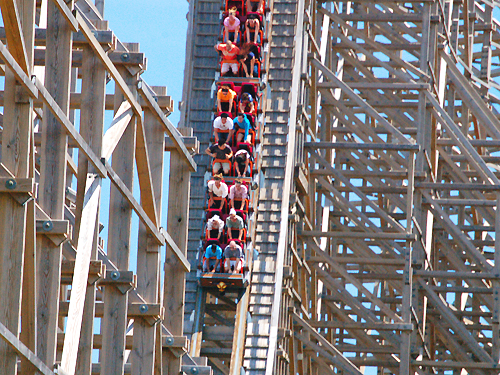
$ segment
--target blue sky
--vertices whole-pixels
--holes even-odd
[[[188,2],[184,0],[150,0],[146,1],[128,0],[105,0],[104,19],[109,20],[109,26],[122,42],[129,42],[140,43],[140,51],[144,53],[148,60],[146,72],[142,76],[147,83],[152,86],[167,86],[167,95],[171,95],[174,100],[175,112],[168,117],[176,126],[180,118],[177,104],[182,100],[182,90],[184,69],[186,42]]]

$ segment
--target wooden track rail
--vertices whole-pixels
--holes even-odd
[[[210,368],[187,355],[188,343],[182,329],[183,312],[173,307],[183,303],[185,273],[190,271],[186,250],[189,210],[189,179],[197,167],[191,155],[199,150],[197,142],[186,129],[177,130],[167,118],[173,110],[173,102],[163,87],[151,87],[140,78],[145,69],[145,60],[136,43],[121,43],[102,18],[104,2],[84,0],[70,1],[1,0],[0,5],[3,23],[0,33],[1,82],[0,164],[0,365],[2,374],[135,374],[154,375],[184,372],[210,374]],[[165,169],[170,169],[168,224],[162,228],[163,178]],[[161,282],[161,252],[166,246],[165,282]],[[132,215],[139,218],[139,233],[132,233]],[[164,165],[164,151],[170,152],[170,166]],[[129,270],[132,257],[137,259],[137,271]],[[132,237],[139,239],[137,248],[132,247]]]

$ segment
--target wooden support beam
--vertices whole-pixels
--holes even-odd
[[[346,82],[351,89],[355,89],[364,90],[368,89],[373,90],[426,90],[430,89],[430,85],[427,83],[418,83],[412,82],[404,83],[396,82],[392,83],[380,82]],[[341,88],[333,82],[318,82],[318,88],[322,89],[330,89]]]
[[[42,131],[42,145],[39,152],[45,156],[41,159],[40,174],[40,184],[38,200],[39,205],[52,220],[64,220],[64,210],[66,183],[66,174],[67,136],[66,131],[78,134],[68,119],[69,111],[69,98],[71,69],[72,29],[54,2],[50,1],[47,4],[47,24],[46,67],[44,81],[43,91],[42,95],[44,100]],[[38,338],[37,355],[45,362],[51,364],[56,363],[58,320],[58,304],[60,297],[60,271],[62,255],[61,245],[57,246],[43,236],[37,236],[37,260],[38,271],[37,278],[38,308]],[[70,0],[69,7],[74,4]],[[67,129],[64,125],[71,125]]]
[[[173,239],[170,235],[164,228],[160,228],[160,231],[163,235],[166,241],[171,248],[176,257],[182,266],[185,272],[190,272],[191,268],[191,267],[190,263],[186,257],[180,249],[176,244]]]
[[[352,284],[362,293],[370,300],[370,302],[378,306],[380,310],[386,314],[388,318],[393,320],[398,323],[403,323],[402,318],[393,311],[384,303],[373,293],[368,290],[363,284],[363,283],[358,280],[354,274],[347,272],[343,266],[337,264],[331,260],[329,255],[327,254],[316,245],[314,241],[309,241],[308,245],[312,247],[317,255],[323,257],[326,263],[328,263],[331,268],[338,273],[348,282]],[[319,274],[324,274],[327,272],[319,268],[318,264],[312,265],[317,269]]]
[[[79,31],[78,22],[72,12],[72,9],[69,8],[67,3],[62,0],[52,0],[68,23],[71,28],[73,32],[75,32]],[[68,3],[72,5],[74,4],[72,3]]]
[[[187,337],[183,336],[163,336],[162,340],[162,344],[164,348],[169,348],[167,349],[174,348],[182,348],[187,350],[188,346],[188,341]]]
[[[491,358],[487,352],[478,343],[465,328],[463,323],[454,316],[448,307],[446,302],[431,289],[429,285],[422,280],[417,281],[421,287],[425,290],[427,295],[436,309],[438,309],[446,320],[451,323],[456,334],[461,337],[464,342],[479,359],[483,362],[492,363]]]
[[[20,17],[17,4],[15,0],[0,0],[0,6],[4,25],[6,32],[7,43],[13,56],[23,71],[29,75],[31,71],[31,67],[28,58],[25,41],[23,34]]]
[[[299,235],[299,237],[307,237],[330,238],[355,238],[371,240],[372,239],[404,240],[416,241],[417,237],[416,234],[410,233],[384,233],[362,232],[328,231],[329,232],[315,231],[302,231]]]
[[[20,355],[24,358],[28,360],[33,367],[43,375],[57,375],[48,367],[28,348],[11,332],[0,322],[0,335],[3,340],[14,350]]]
[[[329,342],[311,326],[303,319],[296,313],[292,313],[292,316],[294,323],[300,326],[316,340],[321,343],[324,348],[328,351],[334,364],[342,368],[345,372],[349,374],[362,375],[362,372],[348,359]],[[304,343],[311,340],[302,340]]]
[[[100,44],[105,44],[112,45],[114,41],[115,37],[113,31],[109,30],[95,30],[94,34],[98,40]],[[35,46],[46,46],[46,28],[35,28]],[[81,32],[78,31],[73,33],[72,37],[74,46],[80,46],[88,44],[88,43],[84,36]],[[5,27],[1,26],[0,29],[0,40],[6,40],[6,34]]]
[[[66,323],[66,333],[61,362],[61,368],[69,374],[74,374],[76,369],[78,351],[86,296],[89,270],[93,249],[96,226],[98,222],[98,208],[100,200],[101,188],[101,183],[100,178],[96,177],[89,179],[87,178],[86,194],[85,195],[83,212],[81,218],[81,224],[78,239],[78,250],[76,256],[68,315],[68,319]]]
[[[460,369],[473,369],[481,370],[479,369],[492,370],[499,370],[500,366],[499,364],[484,362],[466,362],[444,361],[418,360],[414,360],[410,362],[414,366],[431,367],[435,368]]]
[[[196,164],[189,153],[182,141],[181,136],[177,129],[175,129],[173,125],[161,110],[146,86],[145,88],[143,84],[139,84],[138,87],[139,92],[146,102],[146,103],[151,110],[158,118],[160,122],[164,127],[166,132],[173,141],[177,150],[184,158],[191,172],[196,172]]]
[[[20,178],[0,177],[0,193],[25,193],[31,195],[34,193],[34,179],[28,178]]]
[[[483,272],[463,272],[439,271],[419,270],[415,270],[413,274],[414,277],[430,278],[441,279],[448,279],[455,280],[453,279],[469,280],[473,279],[486,280],[496,280],[500,279],[500,274],[496,274]]]
[[[104,277],[106,269],[105,265],[99,260],[91,260],[89,263],[89,269],[88,284],[94,284],[98,280]],[[63,260],[61,264],[61,284],[71,284],[73,278],[75,266],[75,260]],[[60,309],[60,314],[62,314],[61,311]],[[60,304],[64,302],[60,302]]]
[[[138,173],[139,186],[141,194],[141,205],[151,221],[158,227],[161,223],[158,217],[157,204],[155,194],[160,194],[158,187],[155,190],[152,181],[150,162],[150,156],[148,153],[148,148],[143,121],[137,121],[136,140],[136,150],[135,157]],[[156,153],[161,152],[157,149]],[[151,155],[154,157],[158,155]]]
[[[475,191],[496,191],[500,190],[500,185],[495,185],[475,183],[445,183],[423,182],[416,182],[415,185],[416,188],[438,190],[451,191],[455,190],[456,191],[470,190]]]
[[[119,72],[107,55],[92,32],[87,25],[85,21],[78,11],[75,10],[75,17],[78,23],[80,29],[88,41],[90,46],[94,51],[113,78],[126,99],[130,104],[134,112],[137,117],[138,121],[142,121],[142,109]]]
[[[182,141],[188,150],[193,150],[191,151],[195,154],[199,152],[199,142],[196,137],[182,137]],[[170,152],[177,149],[174,142],[169,136],[165,136],[165,151],[169,151]]]
[[[362,201],[366,203],[366,205],[370,207],[384,219],[392,228],[401,232],[405,231],[401,224],[388,215],[381,208],[374,204],[372,200],[365,196],[358,187],[354,186],[347,178],[342,175],[342,171],[335,169],[321,156],[316,152],[311,155],[315,160],[317,160],[322,167],[328,170],[334,175],[337,180],[342,181],[342,183],[354,193],[359,196]],[[318,179],[322,185],[326,186],[325,182],[327,182],[322,178]]]
[[[132,120],[133,112],[130,103],[126,101],[123,101],[118,110],[115,114],[113,119],[108,129],[103,137],[102,144],[103,149],[102,150],[101,157],[105,159],[105,160],[109,160],[113,152],[130,121]]]
[[[314,149],[346,149],[369,150],[374,150],[397,151],[420,151],[420,145],[402,144],[388,144],[366,143],[358,143],[354,142],[350,143],[342,142],[305,142],[304,145],[305,148]]]
[[[2,189],[4,193],[0,193],[0,275],[0,284],[5,286],[0,296],[0,321],[6,330],[5,334],[12,334],[5,340],[0,340],[0,368],[7,373],[26,370],[29,375],[35,372],[29,358],[21,358],[21,366],[18,365],[18,339],[24,340],[25,348],[36,353],[36,333],[26,331],[21,335],[19,329],[37,328],[36,311],[37,313],[35,281],[25,281],[29,278],[35,279],[36,265],[33,257],[35,253],[34,236],[34,205],[32,201],[28,202],[36,194],[30,178],[34,180],[34,150],[31,140],[31,134],[33,130],[33,106],[29,91],[33,86],[25,74],[32,69],[33,25],[29,20],[29,13],[34,10],[34,4],[28,1],[23,4],[15,1],[4,1],[0,3],[4,23],[9,25],[9,47],[15,58],[9,52],[2,43],[0,52],[9,59],[8,69],[1,69],[5,72],[4,87],[5,91],[2,121],[4,140],[0,149],[0,174],[8,179],[2,181]],[[30,89],[24,89],[16,80],[29,82]],[[11,346],[16,343],[17,350]],[[12,191],[6,194],[5,189]],[[31,311],[23,311],[28,307]]]
[[[157,243],[160,237],[156,226],[149,218],[132,194],[134,182],[134,169],[136,133],[136,122],[132,121],[127,128],[114,152],[112,160],[113,166],[113,175],[117,178],[110,189],[109,210],[109,223],[107,247],[107,254],[110,265],[106,269],[112,269],[120,275],[122,270],[128,270],[131,247],[132,214],[134,209],[138,212],[141,221],[153,232],[154,239]],[[123,373],[125,362],[124,354],[127,329],[127,320],[128,302],[131,284],[114,285],[105,286],[103,302],[105,307],[104,316],[101,321],[101,332],[103,336],[103,341],[100,357],[103,368],[112,373],[119,374]],[[137,76],[129,73],[123,67],[119,71],[102,58],[103,50],[98,46],[91,47],[98,56],[106,69],[114,69],[117,76],[115,83],[115,113],[119,107],[126,98],[134,108],[134,104],[129,100],[134,100],[137,94],[135,88]],[[142,120],[141,115],[135,116],[137,121]],[[91,40],[93,35],[87,35]],[[130,49],[135,49],[133,45]]]
[[[50,111],[64,128],[68,134],[78,146],[78,147],[85,155],[102,178],[107,177],[107,172],[100,159],[92,150],[88,144],[78,132],[74,126],[57,103],[53,98],[45,87],[36,77],[35,79],[35,83],[44,102]]]
[[[347,323],[331,321],[315,321],[309,320],[308,322],[312,327],[317,328],[342,329],[348,330],[351,329],[370,330],[374,330],[378,331],[381,330],[408,331],[412,331],[414,328],[413,324],[401,323],[363,323],[361,322]]]
[[[32,97],[37,97],[38,93],[36,88],[29,78],[27,74],[10,53],[6,46],[0,41],[0,55],[5,64],[10,68],[16,77],[30,92]]]
[[[500,181],[488,167],[477,151],[477,150],[472,147],[465,136],[448,114],[439,104],[438,102],[430,92],[426,92],[426,97],[433,105],[433,112],[436,117],[445,127],[448,133],[456,142],[460,144],[461,151],[465,154],[469,162],[474,166],[485,182],[488,182],[494,185],[500,184]]]
[[[339,87],[369,115],[376,119],[381,126],[383,127],[403,144],[411,145],[412,143],[397,129],[391,124],[383,117],[371,106],[357,94],[347,85],[338,79],[333,72],[330,71],[326,66],[316,59],[313,59],[312,62],[317,68],[321,70],[326,77],[332,82],[335,82]]]
[[[130,205],[137,214],[142,222],[144,223],[155,240],[161,245],[165,245],[165,238],[157,227],[155,223],[151,220],[137,200],[135,198],[132,193],[123,182],[121,179],[109,164],[103,160],[108,176],[113,184],[120,192]]]
[[[151,219],[162,211],[162,199],[164,164],[164,132],[161,125],[146,107],[144,113],[144,119],[143,126],[137,126],[138,138],[136,142],[136,159],[139,172],[139,182],[141,186],[141,201],[149,203],[149,214]],[[141,223],[138,234],[137,270],[137,290],[148,303],[160,303],[161,288],[159,282],[160,276],[161,248],[150,240],[145,226]],[[149,320],[144,317],[140,319],[136,319],[134,323],[134,339],[136,343],[134,350],[131,355],[133,373],[139,375],[149,375],[161,369],[163,351],[161,347],[161,324],[155,325]],[[144,189],[143,184],[149,184],[151,191]],[[165,88],[159,88],[163,94],[167,92]],[[160,224],[161,218],[155,217],[156,221]],[[159,321],[163,320],[163,308]],[[143,195],[151,195],[143,200]]]
[[[429,193],[423,191],[423,195],[430,204],[431,211],[435,214],[436,220],[442,224],[449,232],[457,242],[461,244],[466,251],[476,260],[483,270],[487,271],[491,271],[492,267],[481,252],[472,244],[470,240],[455,224],[449,217],[445,211],[438,205],[433,203],[433,199]]]
[[[389,265],[399,267],[405,265],[404,260],[395,258],[367,257],[340,256],[334,256],[330,258],[335,262],[341,264],[352,264],[383,265]],[[308,262],[324,262],[323,258],[319,256],[312,256],[307,259]]]

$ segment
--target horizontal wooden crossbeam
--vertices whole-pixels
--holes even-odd
[[[341,142],[305,142],[304,145],[305,148],[320,149],[344,149],[367,150],[376,150],[399,151],[412,151],[416,152],[420,150],[420,145],[398,144],[388,144],[366,143],[359,143],[351,142],[353,143]]]
[[[302,237],[335,238],[348,238],[371,239],[379,239],[406,240],[415,241],[417,238],[415,234],[409,233],[397,233],[367,232],[337,231],[339,232],[333,231],[324,232],[320,231],[303,231],[298,234]]]

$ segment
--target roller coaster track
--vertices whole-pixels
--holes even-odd
[[[197,287],[194,272],[188,277],[186,299],[186,334],[192,338],[193,356],[207,355],[215,373],[248,374],[497,374],[499,361],[500,261],[496,235],[500,235],[498,153],[500,138],[498,83],[497,21],[493,17],[496,4],[485,1],[324,2],[326,1],[275,1],[269,4],[265,118],[260,153],[260,183],[252,244],[256,251],[247,293],[227,297],[239,303],[231,309],[233,327],[210,339],[202,330],[211,325],[210,334],[216,334],[218,325],[213,325],[214,309],[231,303],[213,297],[208,323],[199,320],[206,293]],[[207,139],[213,99],[209,97],[218,60],[212,49],[207,56],[193,47],[190,99],[185,101],[186,126],[191,126],[202,142]],[[220,3],[194,1],[193,46],[201,46],[206,33],[214,33],[207,49],[217,42]],[[192,181],[190,261],[195,262],[201,227],[204,176],[202,170]],[[198,165],[209,165],[202,156]],[[201,343],[216,345],[204,350]]]
[[[186,334],[191,336],[192,356],[209,356],[209,363],[220,372],[239,373],[241,365],[252,373],[262,373],[266,367],[267,349],[271,341],[270,337],[274,335],[276,348],[278,309],[273,311],[273,300],[281,297],[280,293],[274,295],[275,285],[281,285],[283,259],[279,260],[278,247],[283,202],[277,193],[291,188],[291,166],[287,166],[287,156],[294,153],[294,148],[287,150],[292,76],[295,27],[297,12],[297,3],[275,1],[266,20],[266,32],[270,41],[264,53],[268,74],[263,76],[263,80],[268,86],[264,104],[265,122],[259,154],[259,167],[262,171],[261,185],[258,194],[255,229],[252,238],[258,254],[252,265],[251,287],[240,299],[238,295],[226,295],[224,301],[214,296],[207,298],[207,292],[197,286],[196,272],[191,272],[186,283]],[[219,31],[220,3],[200,1],[194,5],[194,25],[191,73],[189,99],[185,101],[186,124],[193,127],[194,133],[201,142],[201,151],[208,146],[207,138],[210,134],[213,102],[211,94],[217,57],[213,50],[206,50],[216,44]],[[190,236],[188,256],[193,265],[196,261],[202,227],[204,190],[206,182],[202,168],[191,179]],[[214,308],[231,310],[231,304],[234,309],[235,327],[214,311],[208,311]],[[210,337],[216,337],[218,348],[206,344]],[[282,244],[282,259],[284,254],[286,235],[282,235],[280,240]],[[208,161],[203,157],[197,159],[198,165],[207,165]],[[288,169],[289,182],[285,184],[285,174]],[[219,325],[208,323],[215,318]],[[237,308],[231,298],[239,303]],[[289,193],[281,196],[288,199]],[[245,343],[245,328],[248,324]],[[231,365],[226,361],[231,357]],[[270,330],[272,323],[275,329]]]

